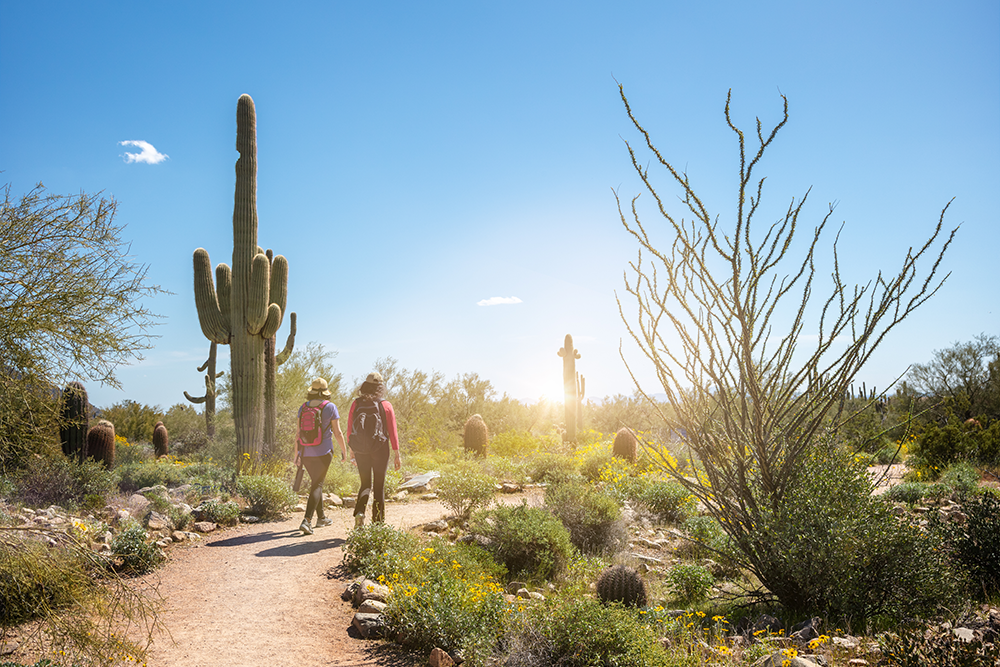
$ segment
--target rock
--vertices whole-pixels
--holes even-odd
[[[521,491],[521,487],[516,484],[508,482],[504,482],[500,487],[500,492],[506,494],[512,494]]]
[[[635,558],[642,562],[649,564],[658,565],[663,565],[664,561],[657,558],[636,553],[631,553],[630,555]]]
[[[413,477],[399,485],[398,490],[405,490],[411,492],[420,492],[428,490],[431,486],[433,480],[440,477],[440,472],[436,471],[429,471],[429,472],[419,475]],[[421,488],[421,491],[416,490]]]
[[[956,638],[965,643],[972,643],[975,639],[975,635],[974,630],[964,627],[953,628],[953,632]]]
[[[188,538],[186,532],[176,530],[171,533],[171,538],[173,542],[178,543],[186,541]]]
[[[242,515],[239,520],[244,523],[252,524],[260,522],[260,518],[256,516],[250,515]]]
[[[361,580],[357,580],[350,583],[345,589],[341,595],[341,599],[345,601],[353,601],[357,589],[361,584]]]
[[[527,589],[527,585],[525,582],[515,581],[511,581],[506,588],[506,592],[511,594],[516,595],[520,589]]]
[[[387,606],[387,603],[372,599],[365,599],[358,608],[358,613],[363,613],[382,614]]]
[[[853,658],[848,661],[848,667],[864,667],[868,665],[868,661],[862,658]]]
[[[408,497],[408,493],[405,491],[400,491],[390,497],[397,502],[404,500]]]
[[[147,519],[146,524],[147,529],[154,531],[164,531],[168,533],[172,532],[175,528],[170,518],[155,511],[151,511]]]
[[[207,521],[194,522],[193,527],[197,532],[202,533],[209,533],[215,531],[219,527],[215,523]]]
[[[634,540],[634,544],[640,547],[655,550],[660,550],[662,546],[658,543],[646,538],[639,537]]]
[[[782,652],[778,652],[771,655],[762,657],[751,665],[754,667],[819,667],[817,663],[800,656],[790,658]]]
[[[544,601],[545,599],[544,595],[539,592],[533,591],[529,593],[529,599],[537,601]]]
[[[425,532],[441,533],[447,531],[449,527],[446,520],[441,519],[424,524],[422,530]]]
[[[530,593],[528,589],[523,587],[516,591],[516,596],[521,599],[530,599]]]
[[[363,638],[368,639],[382,638],[385,634],[385,628],[381,614],[356,613],[352,620],[352,626],[356,628]]]
[[[343,507],[348,509],[356,507],[356,499],[353,497],[345,497],[341,500],[343,500]],[[302,510],[304,512],[304,506]]]
[[[389,588],[369,579],[365,579],[358,587],[355,591],[353,600],[356,607],[360,606],[363,601],[373,599],[381,602],[385,602],[389,599],[390,592]]]
[[[429,663],[431,667],[453,667],[457,664],[448,653],[440,648],[436,647],[430,652]]]
[[[156,546],[160,547],[162,549],[168,546],[173,543],[172,538],[164,538],[155,542]]]
[[[420,500],[427,501],[433,501],[438,499],[438,495],[435,493],[426,493],[420,496]]]
[[[859,641],[853,637],[848,636],[846,637],[833,637],[831,641],[833,645],[848,650],[848,651],[856,649],[859,645]]]
[[[304,503],[299,503],[294,507],[293,512],[297,512],[296,513],[300,512],[304,513],[306,508]]]
[[[819,629],[823,620],[818,617],[814,617],[808,620],[799,623],[792,627],[793,632],[790,634],[790,638],[802,643],[806,643],[820,636]]]
[[[340,496],[330,493],[332,494],[324,494],[324,505],[327,507],[342,507],[344,504],[344,500]]]
[[[168,492],[171,497],[178,500],[184,500],[189,492],[193,489],[193,485],[187,483],[169,490]]]

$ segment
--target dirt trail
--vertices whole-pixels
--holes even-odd
[[[383,667],[409,667],[427,664],[427,658],[407,656],[391,643],[363,640],[351,626],[354,609],[339,597],[352,577],[340,567],[347,533],[354,527],[350,510],[328,510],[334,525],[315,530],[315,534],[303,537],[297,528],[303,517],[300,511],[284,521],[240,526],[211,536],[191,546],[172,546],[167,563],[143,581],[157,587],[165,603],[159,617],[168,634],[156,634],[148,656],[147,667],[299,667],[379,665]],[[449,514],[440,502],[413,500],[403,503],[389,503],[386,507],[386,521],[397,528],[412,528]],[[524,493],[501,497],[502,502],[520,502]]]

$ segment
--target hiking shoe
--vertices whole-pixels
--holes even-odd
[[[365,520],[365,519],[364,515],[355,515],[355,527],[358,528],[364,526]]]
[[[314,532],[310,525],[308,521],[304,520],[299,526],[299,530],[305,535],[310,535]]]
[[[323,517],[325,518],[319,518],[316,523],[315,527],[318,528],[324,527],[332,525],[332,519]]]

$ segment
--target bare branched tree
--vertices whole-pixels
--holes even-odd
[[[938,290],[947,276],[939,276],[940,263],[956,232],[942,232],[946,205],[928,241],[907,251],[895,275],[879,273],[867,284],[850,286],[843,278],[838,260],[839,231],[833,236],[831,283],[821,295],[817,271],[818,254],[826,244],[833,205],[802,241],[796,235],[809,193],[791,201],[775,223],[759,224],[765,179],[756,175],[764,154],[788,119],[788,102],[784,97],[783,119],[767,132],[758,118],[754,146],[733,122],[728,95],[724,115],[739,144],[739,182],[732,221],[724,225],[696,193],[687,177],[662,155],[635,116],[620,86],[621,99],[645,146],[639,149],[626,141],[633,165],[655,205],[657,227],[641,218],[637,195],[629,204],[617,199],[622,223],[640,244],[639,253],[625,277],[628,305],[619,297],[619,310],[628,330],[654,368],[666,399],[658,414],[690,460],[699,459],[704,474],[694,475],[671,456],[665,442],[651,448],[666,470],[707,506],[742,549],[762,512],[778,508],[810,448],[843,406],[843,398],[854,378],[891,331]],[[668,186],[656,185],[638,150],[649,150],[653,164],[665,169]],[[690,219],[672,213],[660,192],[674,186]],[[653,239],[658,233],[667,236],[666,246]],[[639,388],[647,398],[654,392]]]

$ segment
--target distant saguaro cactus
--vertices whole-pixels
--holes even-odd
[[[237,161],[233,221],[234,242],[231,268],[221,262],[215,269],[217,287],[213,282],[210,258],[206,249],[198,248],[194,253],[194,290],[199,321],[204,335],[213,342],[231,345],[232,406],[238,453],[256,461],[262,453],[264,440],[265,343],[274,337],[281,323],[286,306],[288,266],[287,260],[279,255],[270,260],[257,243],[256,177],[257,165],[255,108],[251,96],[243,94],[239,99],[237,107],[237,149],[240,155]]]
[[[474,414],[465,423],[463,436],[464,450],[485,457],[488,452],[488,428],[482,416],[478,414]]]
[[[169,436],[167,428],[162,421],[157,421],[153,431],[152,440],[154,447],[154,453],[156,457],[166,456],[169,452]]]
[[[82,462],[86,456],[86,440],[89,422],[89,412],[88,395],[83,384],[73,380],[63,389],[60,412],[60,437],[63,453],[69,458],[78,462]]]
[[[565,338],[564,347],[559,350],[557,355],[563,358],[563,375],[565,398],[564,402],[565,420],[564,442],[575,442],[577,429],[577,414],[579,406],[579,400],[577,385],[577,376],[575,368],[575,360],[580,358],[580,352],[573,348],[572,336],[568,333]]]
[[[613,443],[612,456],[622,458],[633,464],[637,462],[638,448],[638,439],[632,430],[627,427],[623,427],[617,431]]]
[[[637,607],[645,607],[647,602],[647,594],[645,582],[637,571],[625,565],[616,565],[603,571],[599,577],[596,586],[598,596],[602,603],[619,602],[626,606]]]
[[[103,464],[106,469],[114,468],[115,456],[115,431],[114,424],[109,421],[102,419],[89,429],[87,436],[87,456]]]
[[[215,432],[216,394],[216,380],[225,374],[221,371],[216,373],[216,364],[217,342],[211,341],[209,356],[204,364],[197,368],[198,372],[206,371],[205,380],[206,391],[204,396],[198,397],[193,397],[185,391],[184,395],[186,399],[195,404],[205,403],[204,411],[206,422],[206,433],[209,439],[214,439]]]

